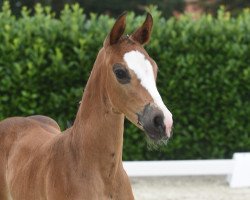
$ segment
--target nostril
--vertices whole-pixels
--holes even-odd
[[[160,127],[164,127],[163,118],[162,116],[158,115],[156,116],[155,116],[153,120],[154,124],[155,127],[159,128]]]

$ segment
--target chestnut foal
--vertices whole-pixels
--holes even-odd
[[[155,81],[157,72],[157,65],[144,49],[143,45],[149,41],[153,22],[152,17],[149,13],[142,26],[129,36],[123,36],[125,28],[125,14],[122,14],[116,21],[110,33],[105,40],[103,47],[99,52],[89,79],[73,126],[61,134],[60,129],[55,121],[45,116],[13,117],[0,122],[0,200],[82,200],[103,199],[129,200],[134,199],[129,179],[122,165],[122,155],[124,120],[125,116],[134,124],[145,131],[150,139],[157,141],[169,138],[172,125],[172,115],[164,104],[157,90]]]

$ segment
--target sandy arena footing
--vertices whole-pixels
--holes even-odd
[[[170,177],[145,177],[131,178],[131,181],[135,198],[137,200],[250,200],[250,188],[230,188],[225,176],[187,176],[183,177],[174,176]]]

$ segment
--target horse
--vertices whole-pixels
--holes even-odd
[[[106,199],[127,200],[134,199],[130,182],[122,164],[122,155],[124,124],[125,117],[139,128],[143,130],[149,138],[154,141],[167,140],[170,136],[173,122],[172,115],[163,102],[156,86],[156,80],[158,67],[156,63],[148,54],[144,48],[145,44],[149,42],[152,30],[153,22],[152,16],[148,13],[143,24],[130,35],[124,35],[126,23],[126,13],[117,18],[110,32],[105,39],[96,59],[84,91],[81,103],[77,112],[73,125],[62,133],[57,123],[51,118],[39,115],[24,117],[10,117],[0,122],[0,200],[7,200],[108,200]]]

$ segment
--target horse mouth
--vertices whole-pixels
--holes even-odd
[[[143,127],[143,129],[148,137],[152,140],[154,141],[167,140],[170,138],[168,136],[164,134],[165,130],[163,131],[153,131],[147,128],[148,127]]]

